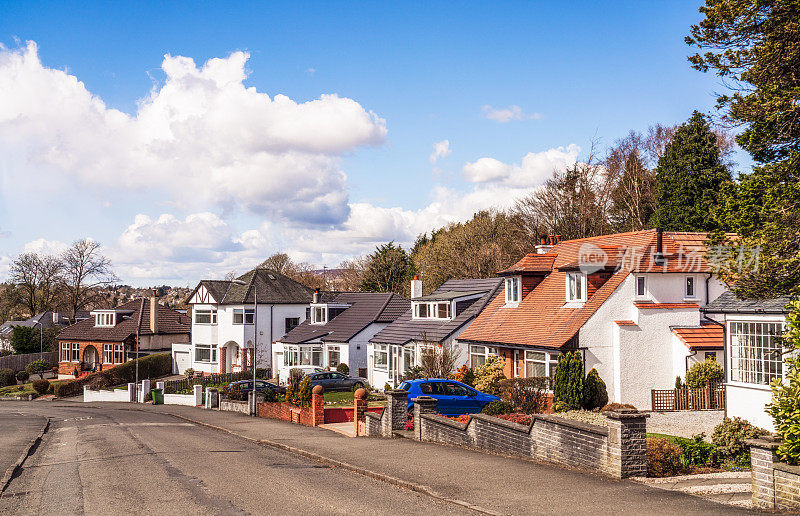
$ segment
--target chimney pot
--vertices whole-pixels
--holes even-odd
[[[312,302],[314,303],[318,303],[319,302],[320,290],[319,288],[315,288],[312,298]]]
[[[546,243],[546,239],[545,237],[541,237],[540,240],[540,245],[545,245]]]
[[[410,299],[414,299],[422,296],[422,282],[416,274],[414,278],[411,282]]]

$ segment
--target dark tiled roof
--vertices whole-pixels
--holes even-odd
[[[135,335],[139,326],[139,335],[152,335],[150,328],[150,300],[142,298],[124,303],[114,309],[118,311],[132,311],[131,317],[121,321],[113,327],[95,327],[95,320],[94,316],[70,326],[58,333],[58,340],[100,341],[109,342],[123,342],[128,338]],[[158,334],[189,334],[191,330],[191,323],[188,316],[159,304],[158,309]]]
[[[379,293],[347,292],[336,295],[330,302],[334,304],[345,304],[349,307],[324,325],[312,325],[308,319],[295,328],[282,338],[281,342],[295,344],[318,339],[329,342],[347,342],[373,322],[388,323],[393,321],[410,308],[410,301],[395,294],[389,293]]]
[[[477,299],[459,314],[449,321],[425,320],[412,320],[412,312],[410,308],[396,320],[373,337],[370,342],[384,344],[404,344],[413,340],[425,340],[433,342],[442,342],[465,324],[469,323],[498,293],[503,282],[503,278],[491,278],[487,279],[457,279],[449,280],[433,292],[439,294],[449,292],[466,292],[473,293],[477,291],[484,292],[484,295]]]
[[[286,276],[268,269],[257,268],[250,271],[237,278],[237,280],[244,282],[244,286],[233,281],[221,280],[202,280],[195,291],[202,285],[206,288],[218,304],[252,304],[257,296],[258,303],[271,304],[305,304],[311,302],[313,291],[312,289]]]
[[[761,300],[751,299],[739,299],[732,291],[727,291],[721,295],[701,310],[706,313],[764,313],[785,314],[790,311],[785,307],[792,299],[787,296]]]

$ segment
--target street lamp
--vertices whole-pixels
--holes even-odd
[[[253,404],[250,409],[255,416],[256,412],[256,356],[258,332],[257,327],[257,289],[255,283],[257,272],[255,269],[253,279],[254,307],[253,321],[254,333],[252,356],[252,364],[251,364],[253,372],[252,393]],[[236,284],[245,286],[248,284],[240,279],[235,279],[231,282]],[[246,313],[243,313],[243,321],[246,326]]]

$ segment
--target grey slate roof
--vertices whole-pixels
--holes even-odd
[[[787,296],[761,300],[747,299],[739,299],[733,292],[727,291],[721,295],[716,299],[701,309],[705,313],[749,313],[756,314],[761,313],[784,314],[789,313],[785,306],[790,302],[791,298]]]
[[[493,298],[501,291],[500,287],[503,283],[503,278],[491,278],[487,279],[453,279],[446,282],[427,297],[433,299],[433,296],[445,296],[440,298],[446,300],[448,293],[458,292],[467,295],[483,292],[483,296],[475,300],[465,309],[449,321],[427,320],[412,320],[412,312],[410,308],[401,316],[373,337],[370,342],[381,344],[397,344],[402,345],[414,340],[420,340],[424,339],[430,342],[441,342],[445,340],[457,330],[474,319]]]
[[[223,280],[202,280],[190,297],[191,298],[200,286],[204,286],[219,304],[252,304],[257,296],[258,304],[306,304],[311,302],[313,292],[311,288],[274,271],[267,269],[256,268],[236,278],[246,284],[241,285],[231,281]]]
[[[290,331],[280,342],[289,344],[296,344],[319,339],[326,342],[347,342],[373,322],[382,323],[390,323],[410,308],[410,301],[392,293],[345,292],[334,296],[330,301],[331,303],[349,305],[348,308],[324,325],[312,325],[308,319]]]

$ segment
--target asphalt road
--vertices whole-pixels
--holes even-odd
[[[27,415],[20,412],[14,402],[9,402],[7,409],[0,411],[2,419],[0,423],[0,478],[2,478],[5,472],[15,465],[23,453],[26,453],[30,446],[31,441],[39,435],[46,421],[45,417],[34,415]],[[0,490],[4,486],[0,485]]]
[[[73,404],[42,403],[16,408],[9,404],[0,406],[0,435],[19,427],[11,413],[45,414],[51,418],[51,424],[40,445],[24,463],[22,473],[12,480],[0,501],[0,514],[271,514],[293,512],[316,514],[444,514],[463,513],[465,509],[421,494],[274,449],[266,448],[236,437],[161,414],[118,409],[96,409]]]

